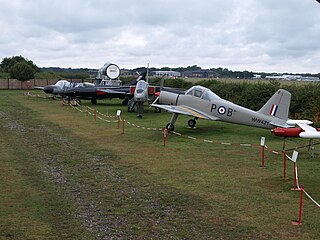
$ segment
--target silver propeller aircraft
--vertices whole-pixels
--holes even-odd
[[[161,91],[159,96],[151,106],[153,107],[160,108],[173,113],[170,122],[166,125],[166,129],[174,132],[174,125],[180,113],[194,117],[188,121],[189,128],[195,127],[197,119],[219,120],[231,123],[246,125],[260,128],[271,129],[278,127],[286,128],[293,127],[291,124],[287,123],[291,97],[291,93],[282,89],[277,90],[276,92],[259,111],[254,111],[238,105],[221,98],[209,89],[202,86],[194,86],[184,92],[180,93],[176,91],[164,90]]]

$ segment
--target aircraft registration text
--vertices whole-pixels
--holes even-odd
[[[271,123],[268,121],[256,118],[252,118],[252,122],[259,123],[264,125],[268,125]]]
[[[231,117],[234,111],[232,108],[227,108],[223,106],[219,106],[219,108],[216,104],[212,104],[211,108],[211,112],[215,111],[216,110],[220,115],[224,115],[225,114],[229,117]]]

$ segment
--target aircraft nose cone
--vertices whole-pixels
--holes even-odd
[[[46,93],[53,93],[53,88],[54,90],[53,86],[48,86],[44,87],[43,91]]]

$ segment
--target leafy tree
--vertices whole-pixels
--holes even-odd
[[[32,61],[25,58],[21,56],[12,56],[14,57],[9,57],[3,58],[2,63],[1,61],[0,67],[6,72],[10,72],[10,69],[16,64],[22,62],[24,62],[31,66],[34,71],[35,72],[39,72],[40,70]]]
[[[34,74],[35,72],[31,65],[26,62],[22,61],[15,64],[11,67],[9,71],[11,79],[12,78],[14,78],[18,80],[23,81],[29,80],[34,78]]]

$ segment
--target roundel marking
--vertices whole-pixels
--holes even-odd
[[[226,108],[222,106],[218,108],[218,113],[222,115],[226,113]]]

